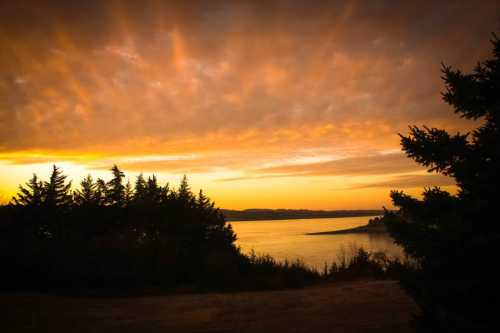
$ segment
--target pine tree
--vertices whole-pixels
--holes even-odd
[[[71,186],[71,182],[66,183],[67,176],[63,175],[61,170],[55,165],[54,165],[49,181],[44,183],[45,200],[45,204],[49,206],[66,206],[72,203],[72,197],[70,193]]]
[[[127,181],[124,192],[124,201],[125,205],[129,205],[132,202],[134,195],[133,189],[130,181]]]
[[[16,197],[12,198],[13,203],[18,206],[40,206],[44,201],[44,186],[42,181],[39,181],[37,175],[33,174],[32,178],[26,183],[26,187],[19,185],[19,192]]]
[[[209,198],[206,196],[204,194],[202,189],[200,189],[197,199],[196,203],[197,203],[198,208],[203,209],[209,208],[213,208],[214,204],[210,202]]]
[[[74,199],[77,205],[92,205],[97,204],[96,192],[97,188],[97,184],[93,180],[92,176],[90,174],[80,182],[80,189],[75,191],[74,195]]]
[[[122,206],[124,204],[125,196],[125,187],[123,184],[123,179],[125,176],[123,172],[122,172],[115,164],[111,170],[113,177],[108,183],[107,186],[107,192],[106,199],[110,205]]]
[[[177,191],[177,196],[180,200],[185,202],[187,203],[191,201],[193,196],[191,189],[189,185],[188,180],[186,175],[184,175],[182,179],[178,190]]]
[[[398,190],[390,193],[395,206],[400,210],[396,213],[387,212],[384,219],[391,234],[413,259],[413,264],[408,266],[401,279],[402,284],[419,305],[423,313],[417,322],[420,332],[454,332],[466,329],[470,331],[485,331],[496,326],[496,309],[500,308],[500,289],[497,282],[500,276],[497,272],[500,236],[500,226],[496,220],[497,191],[499,187],[500,152],[500,42],[496,35],[493,40],[493,59],[478,64],[470,75],[443,65],[443,77],[446,87],[443,98],[463,118],[482,121],[480,127],[470,133],[451,135],[442,129],[410,127],[410,136],[401,136],[402,146],[406,154],[417,162],[429,168],[429,172],[436,172],[455,178],[459,190],[456,196],[437,188],[426,189],[420,201]]]
[[[154,204],[158,202],[158,189],[157,180],[155,176],[153,175],[152,177],[148,177],[147,181],[146,182],[145,193],[145,197],[148,204]]]
[[[108,187],[106,183],[103,179],[99,178],[98,178],[96,182],[96,186],[95,197],[96,203],[100,206],[102,206],[106,204],[108,200],[107,199]]]
[[[142,173],[137,176],[135,183],[134,190],[135,195],[134,200],[138,202],[143,202],[145,198],[145,194],[146,182]]]

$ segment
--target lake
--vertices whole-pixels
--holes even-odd
[[[340,230],[366,225],[372,216],[364,216],[362,217],[330,218],[310,219],[280,220],[252,221],[236,221],[230,222],[238,237],[237,243],[244,253],[249,253],[252,249],[258,254],[268,254],[281,261],[286,259],[291,260],[299,259],[308,265],[320,269],[324,267],[325,262],[330,263],[337,261],[342,254],[348,256],[352,255],[354,249],[361,247],[368,251],[373,252],[384,251],[389,257],[403,257],[403,250],[393,243],[392,238],[386,234],[365,234],[359,233],[335,235],[304,235],[307,233]]]

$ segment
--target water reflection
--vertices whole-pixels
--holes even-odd
[[[384,251],[387,255],[400,258],[403,254],[401,248],[393,243],[392,239],[386,234],[352,234],[330,235],[305,235],[305,233],[339,230],[365,225],[370,217],[350,217],[345,218],[311,219],[288,220],[252,221],[231,222],[238,237],[237,243],[245,253],[255,250],[259,254],[267,253],[279,260],[287,260],[301,259],[307,264],[319,269],[323,267],[325,262],[329,263],[339,260],[339,255],[352,253],[353,249],[361,246],[367,250],[373,252]]]

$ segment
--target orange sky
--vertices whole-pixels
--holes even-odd
[[[25,182],[34,171],[45,178],[53,163],[60,165],[76,184],[87,173],[108,178],[107,170],[116,162],[132,179],[140,172],[157,174],[160,180],[176,184],[183,174],[187,174],[195,189],[203,187],[219,206],[226,208],[296,208],[329,209],[378,208],[389,205],[389,189],[403,189],[416,194],[425,186],[440,185],[450,188],[453,182],[449,179],[428,174],[400,152],[397,132],[406,133],[409,124],[443,127],[455,132],[475,125],[458,119],[441,100],[440,61],[469,70],[477,61],[488,56],[490,32],[498,28],[500,7],[496,1],[425,2],[305,1],[86,1],[79,4],[66,1],[17,1],[0,3],[0,200],[9,200],[19,183]]]

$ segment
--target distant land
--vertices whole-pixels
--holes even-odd
[[[228,221],[246,221],[269,220],[301,219],[326,218],[356,217],[367,216],[383,215],[383,210],[333,210],[329,211],[325,210],[308,210],[302,209],[298,210],[290,209],[254,209],[238,210],[220,209],[223,213]]]
[[[365,225],[347,229],[322,232],[305,233],[308,235],[333,235],[344,234],[361,233],[378,234],[382,233],[387,234],[387,229],[385,223],[382,217],[377,216],[369,220],[367,224]]]
[[[387,229],[386,229],[385,225],[381,224],[379,225],[366,225],[358,227],[347,229],[346,229],[331,231],[320,232],[306,233],[306,235],[335,235],[342,234],[363,233],[368,233],[372,234],[383,233],[387,233]]]

